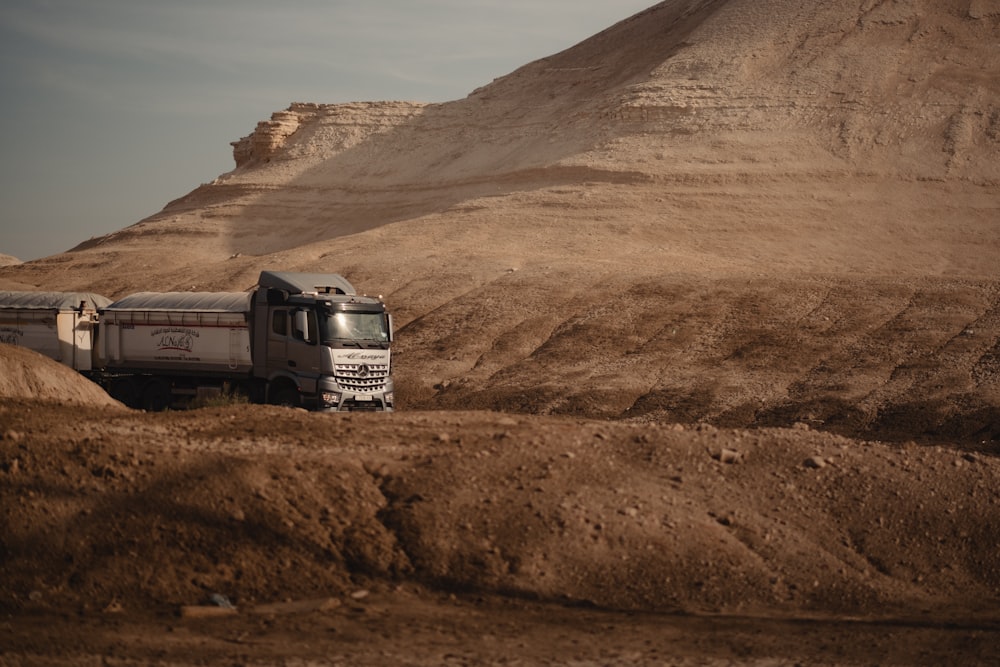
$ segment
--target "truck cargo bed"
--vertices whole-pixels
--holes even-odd
[[[137,371],[141,372],[190,374],[207,372],[225,375],[248,375],[252,368],[249,325],[250,293],[144,293],[132,294],[101,309],[101,332],[99,336],[101,355],[108,369]]]

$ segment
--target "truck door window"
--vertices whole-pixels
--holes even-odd
[[[287,312],[283,310],[274,310],[272,317],[272,333],[282,336],[287,336],[288,332],[287,316]]]

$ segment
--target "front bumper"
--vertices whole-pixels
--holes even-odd
[[[376,412],[383,411],[393,411],[393,387],[390,379],[383,390],[361,392],[343,389],[334,382],[322,382],[317,397],[317,410],[327,412],[354,411]]]

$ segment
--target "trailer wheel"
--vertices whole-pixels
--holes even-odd
[[[301,401],[298,390],[295,386],[288,382],[281,382],[271,387],[270,393],[270,403],[277,406],[294,407],[294,408],[301,407]]]
[[[161,378],[154,378],[147,383],[143,389],[142,394],[142,408],[148,411],[155,412],[163,411],[170,406],[172,398],[171,389],[169,383],[165,380]]]
[[[138,395],[137,386],[133,379],[129,377],[121,377],[113,380],[108,388],[108,392],[111,397],[130,408],[138,408]]]

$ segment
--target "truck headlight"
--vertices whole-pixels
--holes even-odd
[[[384,400],[386,404],[391,405],[393,404],[394,400],[394,392],[388,392],[384,394]]]
[[[341,399],[341,394],[336,392],[327,392],[325,391],[321,393],[321,400],[324,406],[327,407],[334,406],[338,405]]]

